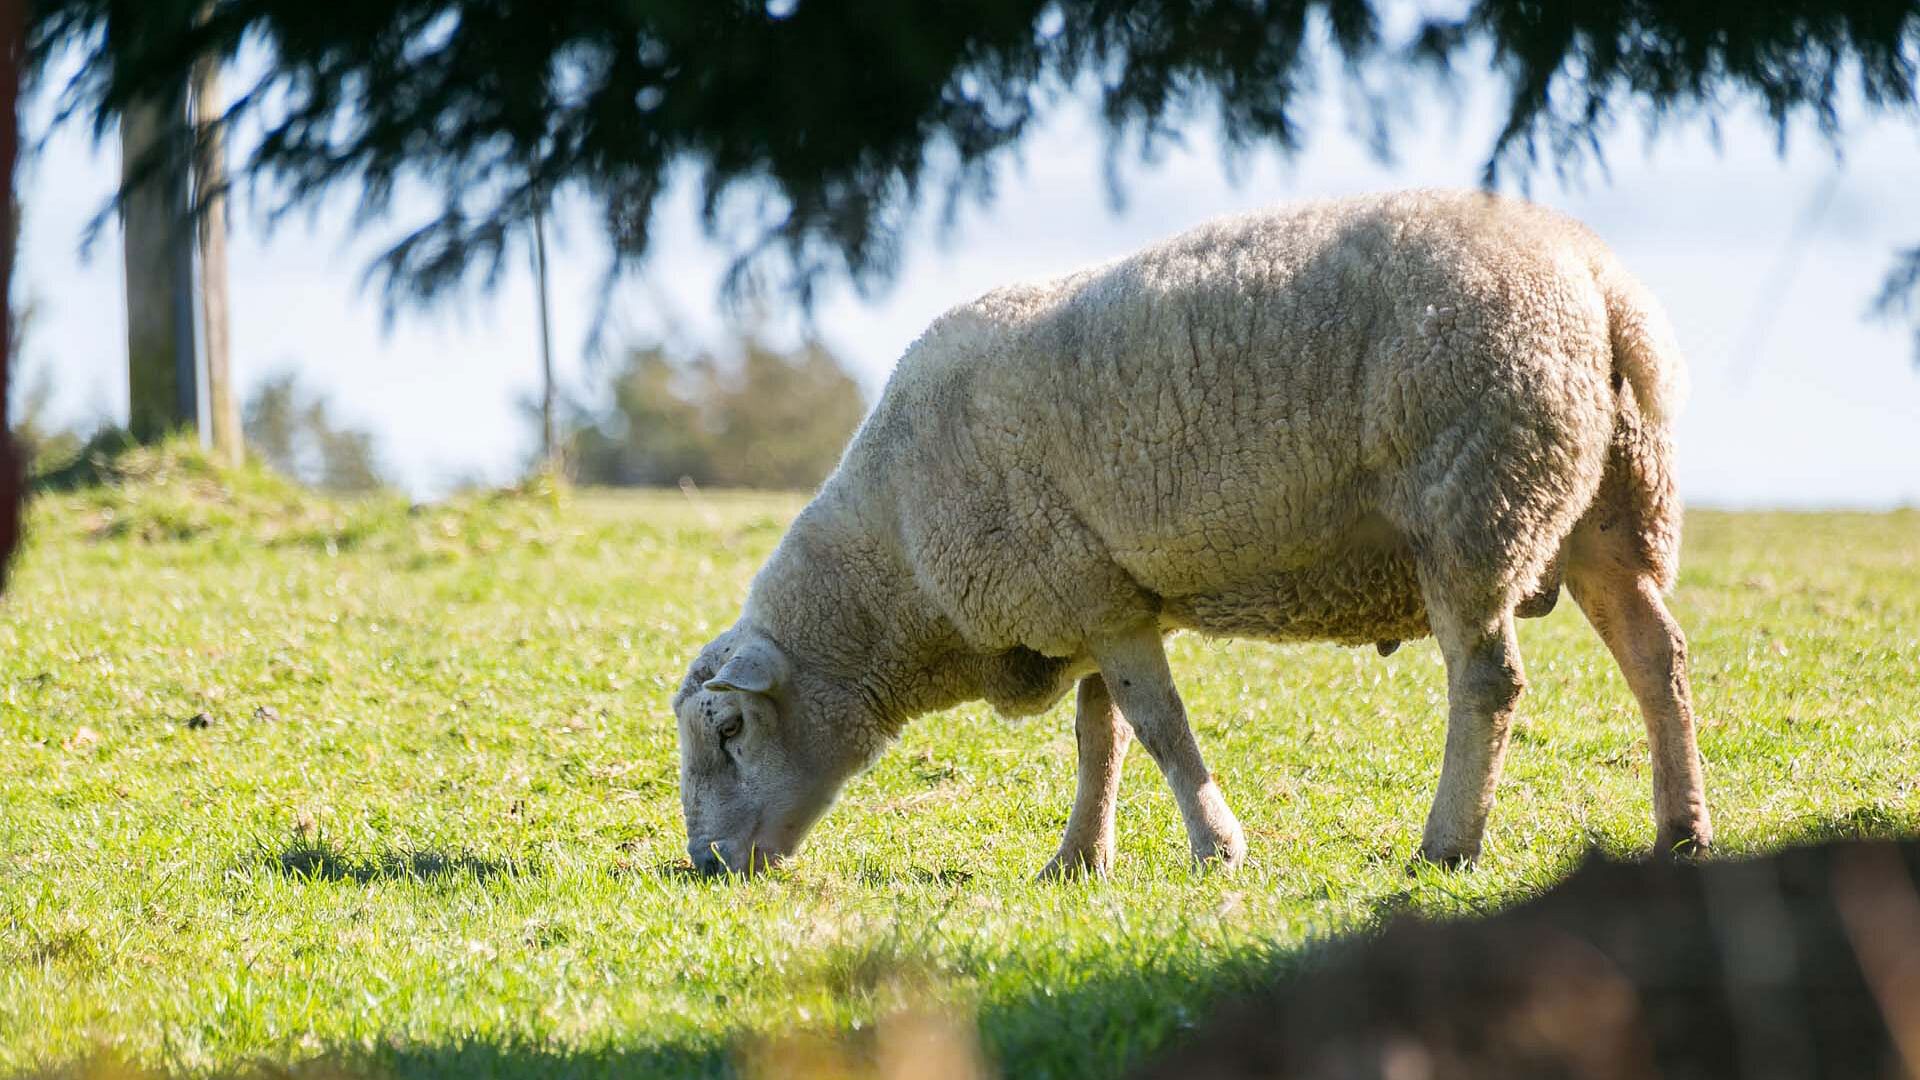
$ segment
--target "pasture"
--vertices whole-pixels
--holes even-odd
[[[222,473],[179,451],[137,452],[102,483],[40,497],[14,588],[0,604],[0,1076],[63,1072],[92,1059],[196,1076],[313,1063],[330,1074],[412,1077],[726,1075],[751,1063],[766,1037],[799,1030],[860,1039],[902,1002],[940,1000],[976,1024],[987,1060],[1014,1076],[1109,1076],[1193,1026],[1211,998],[1313,960],[1313,941],[1367,929],[1395,910],[1476,913],[1507,905],[1561,878],[1591,846],[1630,854],[1653,841],[1645,737],[1622,678],[1570,601],[1520,630],[1530,684],[1481,865],[1465,874],[1409,867],[1440,760],[1444,678],[1431,641],[1396,652],[1177,639],[1171,655],[1205,752],[1249,834],[1249,864],[1235,876],[1192,873],[1173,800],[1143,752],[1129,758],[1120,812],[1120,866],[1108,881],[1036,885],[1073,798],[1071,702],[1015,725],[976,705],[914,722],[874,770],[854,782],[791,868],[742,883],[686,875],[669,695],[697,647],[732,620],[749,578],[802,501],[792,496],[510,492],[415,509],[392,499],[331,503],[254,472]],[[1719,852],[1747,854],[1809,837],[1920,831],[1920,515],[1695,513],[1673,608],[1688,631]]]

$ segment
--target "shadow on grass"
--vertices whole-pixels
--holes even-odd
[[[265,1061],[215,1072],[168,1073],[130,1066],[115,1057],[101,1056],[18,1076],[13,1080],[181,1080],[188,1075],[224,1080],[543,1080],[626,1080],[630,1078],[783,1080],[787,1077],[833,1077],[839,1080],[914,1080],[921,1077],[972,1078],[978,1074],[964,1068],[944,1070],[917,1058],[908,1069],[883,1067],[886,1019],[878,1030],[812,1032],[768,1042],[735,1031],[707,1038],[622,1047],[577,1047],[508,1038],[458,1037],[435,1043],[378,1042],[371,1048],[326,1049],[302,1062]],[[1295,971],[1311,951],[1228,958],[1168,955],[1149,969],[1096,975],[1066,993],[1036,988],[1023,998],[987,1004],[979,1014],[977,1030],[959,1030],[963,1048],[977,1036],[991,1075],[1105,1078],[1120,1076],[1203,1021],[1212,1002],[1262,987],[1279,971]],[[891,978],[890,969],[869,973],[879,983]]]
[[[864,886],[872,888],[937,885],[954,887],[963,886],[972,880],[973,875],[967,871],[955,869],[930,870],[919,867],[911,867],[904,870],[863,868],[856,872],[856,879]],[[742,884],[749,879],[738,875],[704,873],[695,869],[685,858],[652,864],[618,862],[609,871],[616,877],[636,876],[697,883],[719,888]],[[770,874],[778,880],[789,872],[782,868],[761,872],[761,878]]]
[[[1856,905],[1860,870],[1907,865],[1909,881],[1920,882],[1920,850],[1912,814],[1871,806],[1845,814],[1807,819],[1787,832],[1797,846],[1776,854],[1683,863],[1619,863],[1596,854],[1556,886],[1489,917],[1431,921],[1385,897],[1376,912],[1388,925],[1335,941],[1217,953],[1169,948],[1139,966],[1094,973],[1063,971],[1060,979],[982,1005],[974,1031],[995,1071],[1010,1077],[1114,1077],[1146,1067],[1155,1076],[1325,1076],[1315,1060],[1354,1065],[1340,1075],[1392,1076],[1387,1050],[1420,1051],[1434,1076],[1654,1075],[1546,1067],[1528,1054],[1577,1035],[1576,1053],[1611,1052],[1609,1039],[1682,1075],[1741,1075],[1741,1055],[1784,1056],[1810,1068],[1795,1075],[1874,1075],[1872,1055],[1886,1053],[1887,1030],[1855,958],[1865,923],[1900,909]],[[739,1075],[744,1036],[722,1031],[681,1041],[598,1047],[459,1035],[437,1043],[374,1042],[363,1048],[328,1050],[302,1064],[264,1063],[213,1075],[238,1080],[279,1077],[295,1080],[474,1080],[478,1078],[719,1077]],[[506,864],[435,852],[366,857],[308,844],[279,853],[278,864],[289,874],[354,881],[518,872]],[[873,1025],[860,1032],[828,1032],[848,1080],[898,1080],[927,1073],[880,1070]],[[95,1059],[27,1075],[38,1080],[160,1080],[158,1075]],[[834,992],[866,996],[914,958],[876,946],[872,960]],[[804,1062],[757,1053],[753,1076],[798,1075]],[[1897,950],[1903,935],[1880,932],[1870,940]],[[1473,1060],[1489,1048],[1522,1056]],[[1906,943],[1920,957],[1920,931]],[[1781,969],[1782,948],[1798,960]]]
[[[518,877],[536,872],[527,862],[486,858],[468,853],[423,849],[364,853],[343,851],[323,837],[296,838],[277,851],[268,850],[263,855],[268,866],[291,878],[303,881],[351,882],[365,884],[389,881],[435,882],[461,878],[482,881],[502,877]]]
[[[1326,1076],[1525,1077],[1571,1076],[1862,1077],[1913,1075],[1920,1008],[1912,979],[1920,967],[1920,844],[1903,815],[1869,810],[1806,822],[1808,842],[1749,857],[1691,861],[1616,862],[1596,857],[1536,898],[1488,918],[1437,921],[1399,917],[1370,940],[1342,945],[1300,977],[1277,979],[1221,1002],[1205,1025],[1166,1048],[1137,1080]]]
[[[495,1078],[622,1078],[631,1077],[716,1078],[733,1076],[730,1056],[720,1046],[658,1046],[630,1049],[579,1049],[518,1042],[459,1039],[445,1044],[384,1046],[377,1049],[326,1053],[294,1063],[262,1062],[208,1075],[223,1080],[491,1080]],[[52,1068],[20,1074],[14,1080],[173,1080],[174,1074],[134,1065],[108,1052]]]

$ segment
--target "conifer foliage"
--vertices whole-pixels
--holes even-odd
[[[1299,146],[1304,105],[1331,71],[1387,118],[1411,71],[1441,79],[1490,55],[1507,88],[1507,121],[1486,162],[1490,181],[1591,157],[1615,117],[1631,111],[1658,119],[1756,105],[1779,125],[1806,118],[1838,138],[1846,100],[1872,111],[1915,115],[1920,1],[1479,0],[1457,16],[1430,16],[1387,33],[1387,5],[1361,0],[970,0],[948,3],[828,0],[37,0],[32,13],[28,62],[39,70],[68,48],[87,59],[66,97],[74,113],[103,126],[132,100],[175,92],[197,57],[263,50],[262,76],[239,94],[229,117],[252,116],[265,132],[238,171],[293,207],[340,187],[358,195],[364,220],[381,219],[399,182],[420,182],[441,196],[437,214],[404,222],[375,270],[401,302],[493,275],[534,210],[562,192],[587,196],[601,210],[623,264],[645,256],[659,195],[679,175],[698,180],[709,225],[739,253],[735,283],[773,286],[804,300],[828,277],[877,285],[895,268],[902,228],[921,203],[990,194],[993,167],[1071,87],[1093,88],[1118,146],[1149,145],[1196,115],[1215,114],[1232,144]]]

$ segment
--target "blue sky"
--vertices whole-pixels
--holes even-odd
[[[1818,138],[1797,133],[1781,157],[1772,130],[1749,114],[1737,114],[1713,137],[1703,125],[1678,126],[1653,139],[1631,127],[1606,141],[1607,169],[1569,185],[1538,175],[1531,196],[1588,221],[1665,302],[1691,363],[1694,392],[1679,424],[1682,491],[1693,504],[1744,506],[1920,506],[1920,378],[1906,328],[1868,322],[1862,315],[1896,249],[1920,241],[1920,125],[1855,124],[1842,161]],[[904,348],[937,313],[1000,283],[1057,273],[1120,254],[1214,216],[1303,197],[1401,187],[1474,184],[1500,114],[1489,83],[1470,81],[1460,101],[1409,103],[1394,161],[1382,164],[1347,132],[1337,104],[1321,106],[1304,151],[1291,159],[1256,154],[1226,169],[1212,127],[1197,123],[1153,165],[1128,165],[1122,206],[1108,199],[1103,134],[1081,106],[1063,108],[1002,171],[992,204],[965,210],[950,229],[923,220],[893,287],[870,301],[833,289],[815,313],[815,332],[849,362],[873,395]],[[243,390],[288,367],[331,395],[340,414],[375,432],[388,470],[414,493],[431,496],[459,478],[511,479],[530,455],[533,434],[516,405],[537,388],[535,313],[526,260],[516,260],[497,289],[384,327],[379,297],[360,285],[363,268],[398,225],[350,235],[344,198],[269,231],[243,202],[235,216],[231,253],[234,361]],[[19,286],[38,310],[25,355],[27,376],[51,373],[59,415],[74,421],[125,415],[123,288],[116,233],[103,233],[89,260],[78,252],[79,236],[118,176],[115,143],[94,148],[82,130],[60,131],[26,168]],[[730,330],[716,293],[727,255],[701,237],[690,192],[681,185],[659,218],[655,254],[615,295],[610,342],[660,336],[722,341]],[[561,215],[552,271],[558,365],[569,390],[584,394],[605,365],[582,352],[606,257],[588,206],[572,205]],[[775,337],[797,334],[798,321],[774,300],[759,314]],[[403,198],[398,221],[416,220],[432,204]]]

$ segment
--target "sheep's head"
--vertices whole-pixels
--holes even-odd
[[[673,699],[681,747],[681,792],[693,865],[703,873],[749,873],[778,864],[798,849],[805,834],[826,810],[846,779],[866,763],[869,754],[861,737],[862,719],[848,713],[861,707],[856,696],[792,662],[774,641],[752,628],[736,626],[705,647]]]

